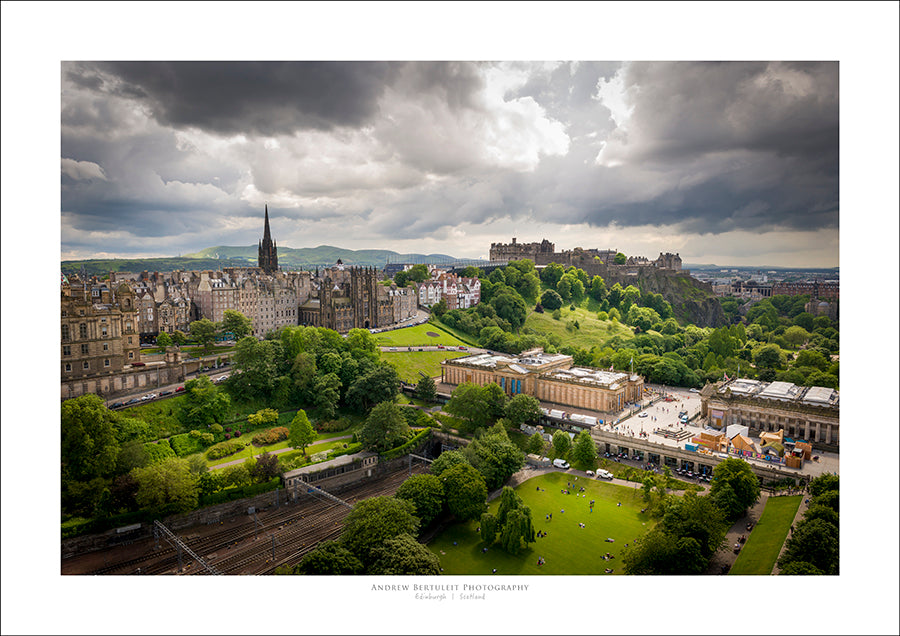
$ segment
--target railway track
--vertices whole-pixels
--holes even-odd
[[[221,572],[228,574],[253,574],[270,573],[280,565],[294,565],[321,541],[337,538],[342,530],[342,521],[351,510],[319,495],[304,495],[295,502],[288,502],[277,509],[260,513],[256,520],[240,517],[222,524],[235,524],[201,537],[197,531],[178,534],[188,547]],[[113,574],[153,574],[177,573],[177,549],[164,540],[145,539],[143,543],[144,554],[104,565],[86,573],[94,575]],[[363,483],[342,493],[341,498],[351,504],[370,497],[393,494],[408,475],[408,469],[400,469],[387,474],[376,481]],[[206,571],[184,554],[184,573],[206,573]],[[413,472],[423,472],[425,467],[413,467]]]

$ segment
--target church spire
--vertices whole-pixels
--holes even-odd
[[[258,266],[267,273],[271,273],[278,269],[277,254],[277,247],[271,237],[267,205],[266,203],[265,211],[264,235],[259,246],[259,253]]]
[[[263,241],[271,241],[271,236],[270,232],[269,219],[268,215],[267,204],[265,206],[265,215],[264,234]]]

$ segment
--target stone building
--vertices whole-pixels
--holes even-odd
[[[459,309],[465,309],[479,304],[481,286],[478,278],[461,277],[451,273],[443,272],[436,272],[432,278],[416,285],[419,306],[430,307],[444,299],[448,310]]]
[[[839,281],[825,281],[813,280],[815,281],[787,282],[778,282],[773,285],[772,295],[785,295],[789,296],[808,295],[813,299],[839,300]]]
[[[731,425],[743,425],[748,427],[751,435],[758,436],[764,432],[777,432],[783,429],[786,436],[795,440],[803,439],[824,448],[837,450],[839,443],[839,391],[825,387],[802,387],[786,382],[763,382],[756,380],[739,378],[706,385],[701,392],[701,416],[707,417],[711,426],[721,428]]]
[[[128,284],[121,284],[115,290],[95,280],[86,281],[73,276],[61,285],[61,376],[63,380],[79,379],[99,374],[121,371],[125,366],[140,360],[140,346],[138,330],[138,313],[134,294]]]
[[[355,328],[371,329],[380,328],[416,315],[415,307],[408,293],[401,291],[394,285],[386,286],[379,283],[376,268],[345,267],[340,261],[315,278],[314,283],[318,288],[299,309],[299,325],[323,327],[343,333]]]
[[[517,243],[515,236],[510,244],[496,243],[491,244],[489,255],[491,261],[500,261],[530,259],[536,263],[544,257],[554,254],[555,249],[555,245],[544,238],[540,243],[531,243],[523,244]]]
[[[572,356],[561,354],[546,354],[540,348],[514,356],[499,354],[480,354],[442,361],[442,382],[453,385],[469,382],[481,386],[496,382],[508,395],[523,393],[534,397],[543,402],[608,413],[616,412],[641,399],[644,385],[643,377],[633,374],[582,367],[573,367]]]

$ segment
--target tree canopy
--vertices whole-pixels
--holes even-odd
[[[114,414],[107,409],[102,399],[94,394],[87,394],[64,401],[61,408],[61,453],[63,478],[83,480],[110,474],[115,468],[119,449],[114,423]]]
[[[438,557],[415,539],[412,535],[405,533],[385,540],[383,544],[375,547],[372,551],[373,562],[367,573],[371,575],[440,575],[440,562]]]
[[[714,479],[709,493],[714,499],[718,492],[727,484],[734,493],[741,514],[758,500],[760,492],[759,480],[753,472],[750,466],[746,461],[736,458],[728,458],[719,463],[713,470]]]
[[[464,521],[478,519],[486,509],[487,489],[483,475],[467,462],[457,464],[442,472],[440,477],[444,485],[448,510],[460,521]]]
[[[289,443],[293,449],[301,449],[306,455],[306,447],[310,445],[316,439],[317,435],[304,410],[299,408],[289,427]]]
[[[409,429],[408,423],[401,412],[400,408],[394,401],[385,401],[375,406],[369,415],[359,436],[361,441],[366,448],[378,452],[383,452],[391,449],[405,442]]]
[[[422,526],[426,526],[441,513],[444,505],[444,492],[443,483],[438,476],[431,474],[418,474],[411,476],[402,483],[395,494],[397,498],[404,499],[412,502],[415,508],[415,514],[420,520]]]
[[[411,502],[393,497],[379,496],[357,502],[344,521],[344,529],[340,538],[341,543],[366,565],[372,564],[377,555],[374,550],[383,545],[385,541],[403,534],[416,535],[419,527],[419,519],[414,515],[415,507]]]
[[[226,309],[223,313],[223,319],[221,323],[221,332],[233,334],[235,340],[239,340],[244,337],[248,336],[252,334],[252,323],[249,318],[242,313],[238,311],[230,309]]]

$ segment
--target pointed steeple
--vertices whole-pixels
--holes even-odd
[[[271,236],[269,222],[268,212],[267,207],[267,203],[265,206],[265,217],[264,234],[263,241],[271,241]]]

